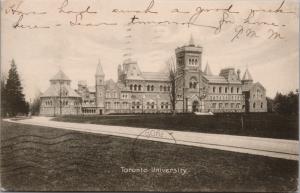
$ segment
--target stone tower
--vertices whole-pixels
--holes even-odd
[[[180,93],[181,99],[176,103],[181,103],[183,111],[191,110],[191,108],[195,108],[200,109],[200,102],[202,94],[203,94],[201,90],[203,86],[202,75],[203,77],[202,66],[202,47],[195,45],[193,37],[191,35],[188,45],[180,47],[175,50],[176,58],[177,78],[177,92]]]
[[[100,60],[99,60],[95,76],[96,86],[96,104],[97,110],[99,114],[103,114],[104,112],[105,94],[105,86],[104,81],[105,75],[102,68]]]

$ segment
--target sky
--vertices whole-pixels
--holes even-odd
[[[94,86],[94,78],[97,65],[100,59],[105,75],[105,79],[117,80],[117,68],[130,53],[132,59],[137,60],[142,71],[156,72],[164,70],[168,58],[172,57],[176,48],[188,44],[191,34],[196,45],[203,47],[202,60],[202,70],[209,64],[213,74],[218,75],[222,68],[231,67],[240,69],[242,73],[248,68],[255,82],[260,82],[267,89],[267,96],[274,97],[277,92],[287,93],[299,87],[299,50],[298,45],[299,39],[299,17],[297,1],[263,0],[169,0],[30,0],[3,0],[1,4],[1,73],[6,77],[12,58],[16,62],[27,99],[34,98],[39,91],[44,92],[49,86],[49,79],[62,69],[72,81],[72,87],[76,89],[78,80],[86,80],[90,86]],[[114,25],[82,26],[71,26],[70,22],[76,22],[77,17],[77,22],[95,24],[104,22]],[[256,10],[251,18],[252,25],[244,22],[252,10]],[[24,26],[46,26],[50,28],[30,29]],[[170,21],[182,24],[157,24],[160,21]],[[75,13],[86,10],[88,6],[91,13]],[[147,21],[155,21],[155,24],[140,24]],[[123,10],[122,14],[113,12],[114,9]],[[137,17],[134,23],[130,23],[133,16]],[[215,30],[223,22],[221,30]],[[275,38],[273,31],[281,35]],[[196,25],[186,25],[189,21]],[[22,21],[17,22],[21,17],[23,13]],[[144,13],[150,5],[151,9]],[[174,13],[175,9],[182,13]],[[63,9],[58,9],[64,5]],[[43,12],[46,14],[36,14]],[[226,11],[231,6],[231,9]]]

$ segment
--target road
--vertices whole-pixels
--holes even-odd
[[[74,123],[53,121],[48,117],[32,117],[31,119],[15,120],[5,119],[4,121],[14,122],[16,123],[34,125],[63,129],[108,135],[139,139],[149,140],[184,145],[207,148],[229,151],[243,153],[265,156],[285,159],[294,160],[298,160],[299,141],[294,140],[290,140],[266,138],[242,136],[200,133],[196,132],[188,132],[168,130],[160,130],[141,128],[118,126],[101,125],[82,123]]]

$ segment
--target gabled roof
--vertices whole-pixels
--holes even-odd
[[[209,75],[211,76],[207,75],[204,75],[204,76],[208,81],[210,83],[228,83],[226,79],[224,77],[215,75]]]
[[[117,83],[112,80],[114,79],[110,79],[106,81],[105,82],[105,89],[108,90],[115,90],[119,89],[119,88]]]
[[[249,80],[253,81],[252,77],[249,71],[248,70],[247,68],[243,76],[242,80]]]
[[[58,84],[51,84],[51,86],[43,93],[41,97],[59,97],[61,92],[66,91],[67,91],[67,97],[80,97],[77,92],[70,87],[70,86],[63,84],[61,86]]]
[[[169,75],[168,73],[152,72],[142,72],[142,75],[145,80],[160,81],[169,81]]]
[[[59,70],[59,72],[49,80],[68,80],[69,81],[70,80],[65,73],[61,70]]]
[[[243,90],[244,91],[248,91],[252,89],[254,87],[259,87],[264,90],[266,90],[263,85],[259,82],[258,82],[251,84],[247,84],[243,85],[242,91]]]

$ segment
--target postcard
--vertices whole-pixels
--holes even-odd
[[[1,191],[17,192],[22,191],[46,191],[172,192],[298,192],[299,128],[299,2],[294,0],[103,0],[1,0],[1,158],[0,175]]]

